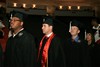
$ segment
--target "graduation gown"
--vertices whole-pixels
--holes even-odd
[[[65,56],[66,60],[66,67],[90,67],[90,64],[89,53],[87,45],[83,40],[79,39],[78,42],[72,41],[72,40],[70,37],[66,42],[64,46],[63,45],[65,55],[66,57]]]
[[[100,60],[100,45],[96,43],[92,43],[88,46],[89,48],[89,50],[91,58],[91,63],[92,67],[100,67],[100,62],[99,64]]]
[[[94,67],[100,67],[100,44],[95,44],[94,47],[93,51],[93,55]]]
[[[48,52],[48,67],[65,67],[65,62],[64,53],[62,49],[62,47],[61,40],[55,35],[53,39],[51,41]],[[42,53],[40,53],[38,63],[38,67],[41,67],[41,59]],[[44,48],[45,44],[44,47],[42,44],[42,48]],[[47,40],[46,39],[46,41],[47,41]],[[42,50],[43,52],[43,49]],[[40,52],[41,52],[41,51],[40,50]]]
[[[28,33],[23,30],[21,31],[14,37],[13,36],[9,38],[7,43],[5,55],[5,65],[4,63],[5,67],[35,67],[36,63],[36,51],[34,39],[32,35]]]

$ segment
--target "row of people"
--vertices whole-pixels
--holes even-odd
[[[7,42],[6,49],[4,56],[4,67],[90,67],[91,65],[91,56],[89,51],[88,44],[85,40],[81,39],[78,34],[81,32],[80,29],[80,23],[77,21],[72,21],[71,28],[70,32],[71,36],[69,39],[65,39],[65,42],[60,39],[53,31],[53,21],[51,17],[47,17],[43,19],[42,30],[42,31],[44,35],[40,42],[38,49],[36,49],[36,46],[34,38],[30,33],[26,32],[24,28],[23,27],[24,22],[23,21],[23,15],[19,13],[15,13],[12,17],[10,21],[10,26],[13,33],[13,35],[9,38]],[[87,36],[88,38],[88,33]]]

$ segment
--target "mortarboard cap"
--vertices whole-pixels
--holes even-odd
[[[22,22],[23,20],[24,14],[22,12],[16,11],[14,11],[14,10],[10,12],[11,17],[16,17],[20,19]]]
[[[86,33],[90,33],[93,34],[93,33],[92,29],[88,29],[87,28]]]
[[[19,18],[22,22],[23,20],[23,15],[19,13],[17,13],[12,17],[16,17]]]
[[[93,36],[95,34],[94,30],[89,28],[89,29],[86,30],[86,33],[91,33]]]
[[[71,26],[75,26],[79,28],[80,30],[81,28],[81,23],[80,22],[76,20],[72,20]]]
[[[45,17],[43,20],[43,24],[47,24],[53,26],[53,18],[51,17]]]

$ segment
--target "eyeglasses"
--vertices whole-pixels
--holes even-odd
[[[10,20],[8,21],[10,22],[15,21],[13,22],[20,21],[22,20],[15,20],[17,19],[11,20],[13,19]]]

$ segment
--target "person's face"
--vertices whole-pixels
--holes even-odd
[[[15,30],[21,27],[22,27],[23,23],[24,22],[20,22],[22,21],[18,18],[16,17],[13,17],[10,21],[10,25],[13,30]]]
[[[42,32],[45,34],[49,34],[52,30],[52,26],[51,26],[47,24],[42,24]]]
[[[75,36],[79,34],[80,32],[80,31],[77,26],[72,26],[71,29],[70,34],[73,36]]]
[[[92,36],[91,33],[87,33],[86,35],[86,39],[87,41],[91,41],[92,40]]]

